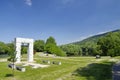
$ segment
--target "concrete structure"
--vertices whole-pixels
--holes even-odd
[[[17,63],[21,62],[21,48],[22,44],[27,44],[28,45],[28,49],[27,53],[28,57],[27,61],[29,62],[33,62],[33,44],[34,40],[33,39],[23,38],[15,38],[15,42],[16,54],[16,61]]]

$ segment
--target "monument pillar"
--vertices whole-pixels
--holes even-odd
[[[21,43],[16,43],[16,61],[18,64],[21,60]]]
[[[31,42],[30,44],[29,42],[28,53],[28,62],[33,62],[33,42]]]

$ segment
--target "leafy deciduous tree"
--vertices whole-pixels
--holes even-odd
[[[38,52],[43,52],[44,50],[45,44],[44,40],[36,40],[34,43],[34,50]]]

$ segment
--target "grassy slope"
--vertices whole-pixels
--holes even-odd
[[[17,80],[102,80],[100,79],[105,80],[112,80],[111,71],[111,67],[113,63],[108,61],[110,58],[108,57],[100,59],[96,59],[93,57],[68,57],[54,58],[42,57],[36,56],[35,61],[38,63],[42,63],[42,60],[50,60],[51,62],[54,61],[61,61],[62,63],[62,65],[57,65],[51,64],[50,67],[46,68],[43,68],[33,69],[30,67],[26,67],[26,72],[22,73],[24,72],[16,71],[15,69],[15,75],[14,79]],[[8,75],[12,74],[12,70],[11,69],[7,67],[8,62],[0,62],[0,80],[13,80],[13,77],[12,77]]]
[[[109,33],[112,32],[113,34],[114,32],[120,32],[120,29],[117,30],[111,31],[110,32],[107,32],[102,34],[94,35],[94,36],[89,37],[81,41],[78,41],[70,44],[76,44],[76,45],[80,45],[83,46],[83,45],[87,45],[88,46],[88,45],[91,45],[91,42],[92,44],[96,44],[99,39],[104,36],[106,36]],[[88,45],[87,44],[88,44]]]

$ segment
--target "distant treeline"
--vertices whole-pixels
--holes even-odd
[[[120,31],[116,32],[110,32],[103,36],[97,37],[97,40],[93,39],[91,39],[95,41],[93,41],[89,40],[85,42],[80,45],[79,43],[77,44],[72,43],[70,44],[59,46],[57,46],[57,44],[54,38],[50,36],[46,41],[46,42],[43,40],[35,40],[34,45],[34,53],[37,52],[43,52],[51,54],[54,54],[58,56],[94,56],[100,54],[98,55],[107,56],[120,56]],[[14,43],[10,43],[6,44],[2,42],[0,42],[0,54],[6,54],[10,55],[14,53],[15,49],[14,47]],[[21,50],[22,55],[27,53],[27,47],[25,46],[23,46]]]
[[[120,31],[117,32],[110,32],[106,34],[103,36],[98,37],[98,35],[96,39],[98,40],[95,40],[95,38],[92,38],[93,41],[90,40],[89,42],[89,40],[85,42],[80,45],[80,43],[76,44],[76,43],[69,44],[60,46],[61,49],[67,53],[65,54],[72,56],[70,55],[75,56],[94,56],[100,54],[98,55],[107,56],[120,56]]]
[[[46,42],[43,40],[35,40],[34,45],[34,53],[37,52],[44,52],[50,54],[54,54],[58,56],[66,56],[66,53],[63,51],[58,47],[56,42],[54,38],[50,36],[46,41]],[[15,50],[14,43],[13,42],[11,43],[5,44],[4,42],[0,42],[0,55],[6,54],[10,55],[14,54]],[[21,50],[21,54],[26,54],[27,52],[27,46],[24,46],[20,45],[22,46]]]

